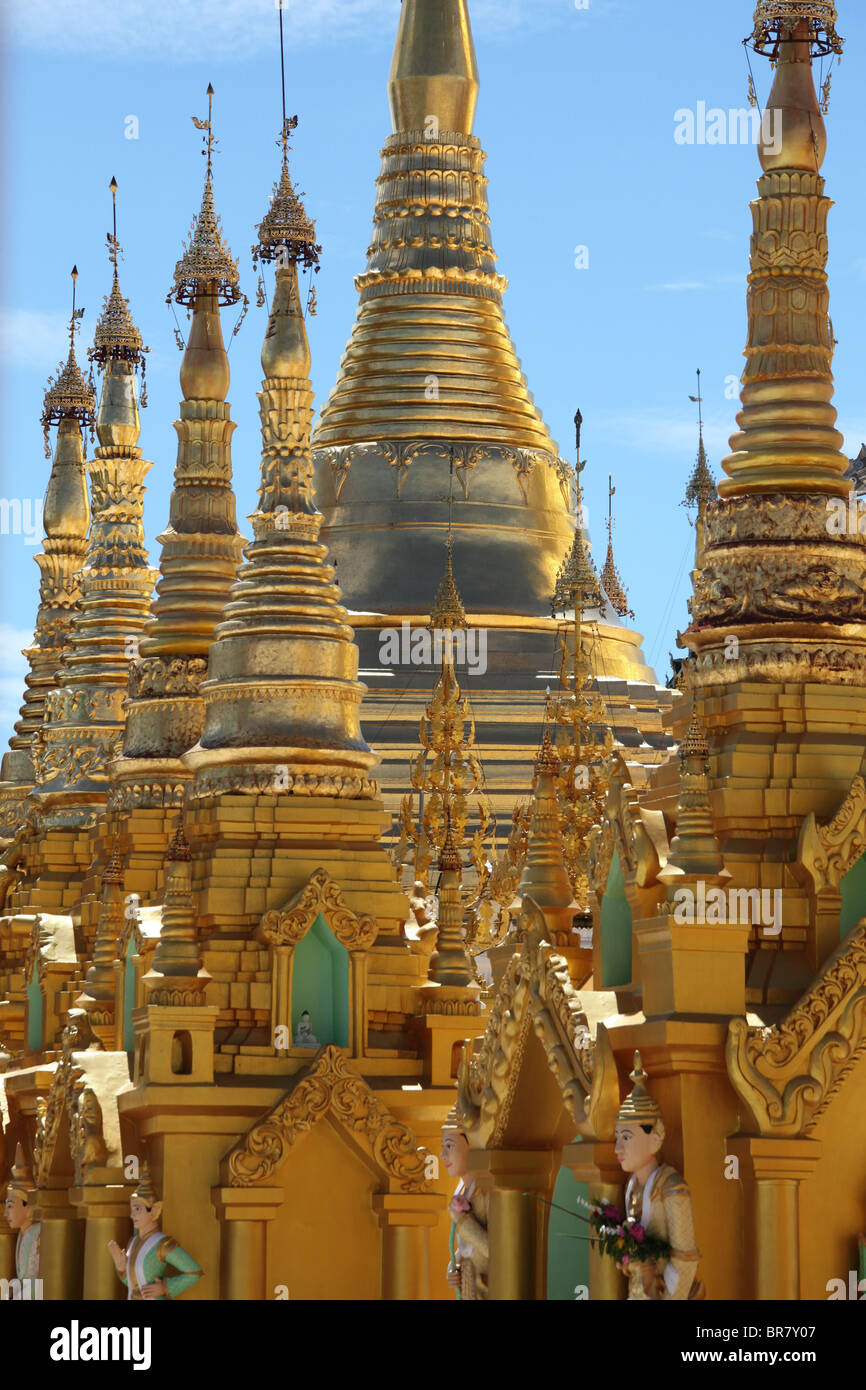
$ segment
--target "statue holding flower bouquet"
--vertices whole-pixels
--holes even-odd
[[[692,1300],[704,1298],[704,1287],[697,1277],[698,1257],[689,1189],[683,1178],[671,1167],[658,1160],[665,1133],[660,1107],[645,1088],[646,1076],[637,1050],[631,1075],[634,1086],[616,1117],[615,1152],[621,1167],[630,1175],[625,1194],[625,1211],[610,1203],[595,1204],[589,1221],[602,1252],[611,1255],[629,1280],[628,1300]]]

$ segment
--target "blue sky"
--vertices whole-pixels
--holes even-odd
[[[583,410],[587,497],[596,556],[603,560],[608,472],[616,482],[616,554],[648,655],[663,680],[677,629],[685,626],[693,535],[680,502],[695,453],[694,372],[703,370],[707,448],[716,477],[738,405],[724,391],[742,369],[750,213],[759,166],[753,145],[677,145],[674,114],[681,107],[745,107],[747,68],[741,41],[752,24],[749,0],[713,5],[680,0],[591,0],[586,10],[567,0],[469,0],[482,86],[475,128],[487,153],[494,246],[509,284],[505,311],[530,387],[564,455],[572,458],[574,409]],[[256,287],[248,252],[278,171],[280,107],[276,9],[268,0],[5,0],[5,200],[0,319],[2,330],[2,497],[41,497],[47,477],[39,421],[45,380],[63,354],[70,267],[77,262],[86,345],[110,282],[104,235],[110,226],[109,178],[118,179],[121,283],[151,351],[141,445],[152,461],[144,516],[154,565],[159,561],[155,537],[165,523],[176,448],[179,355],[165,298],[176,259],[200,199],[203,163],[191,115],[206,115],[206,85],[216,87],[216,203],[251,301]],[[390,130],[386,88],[399,0],[293,0],[285,9],[289,111],[300,114],[292,166],[323,245],[318,316],[310,322],[314,387],[321,406],[333,383],[356,308],[352,277],[365,267],[380,146]],[[830,215],[831,310],[836,337],[836,405],[850,455],[866,437],[863,334],[866,270],[862,92],[866,67],[866,19],[862,3],[842,0],[839,26],[848,43],[840,68],[834,67],[825,178],[835,206]],[[23,535],[0,535],[5,600],[0,629],[0,703],[5,739],[20,702],[25,665],[15,652],[32,634],[39,574]],[[241,518],[255,506],[259,456],[257,401],[265,310],[252,309],[231,350],[235,485]],[[760,98],[770,91],[769,64],[751,55]],[[138,117],[139,139],[124,138],[129,115]],[[588,268],[574,268],[577,246],[588,248]]]

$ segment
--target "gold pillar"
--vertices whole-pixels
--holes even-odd
[[[373,1208],[377,1215],[382,1233],[382,1276],[381,1299],[385,1301],[430,1301],[430,1285],[429,1230],[437,1224],[445,1200],[442,1194],[431,1193],[414,1195],[392,1194],[378,1194],[373,1196]]]
[[[822,1144],[818,1141],[796,1138],[738,1136],[728,1142],[728,1151],[740,1159],[740,1175],[745,1187],[745,1248],[754,1260],[748,1272],[753,1281],[746,1294],[756,1301],[800,1301],[799,1199],[798,1184],[812,1173],[822,1154]]]
[[[277,945],[273,948],[272,965],[272,1041],[279,1056],[287,1056],[292,1045],[291,1016],[291,994],[293,947],[288,945]],[[277,1028],[286,1027],[288,1031],[288,1042],[285,1048],[276,1046]]]
[[[41,1225],[40,1240],[40,1277],[43,1282],[43,1295],[46,1300],[60,1301],[81,1299],[83,1291],[84,1224],[77,1212],[68,1202],[66,1190],[39,1190],[38,1199]]]
[[[350,953],[351,1001],[350,1052],[352,1057],[364,1057],[367,1050],[367,1018],[366,995],[367,951],[352,951]]]
[[[273,1219],[286,1196],[281,1189],[237,1188],[212,1188],[212,1200],[219,1216],[221,1236],[219,1297],[221,1301],[265,1301],[275,1297],[275,1291],[267,1287],[267,1222]]]
[[[562,1164],[571,1170],[576,1181],[587,1184],[589,1202],[609,1202],[623,1206],[625,1176],[616,1158],[614,1144],[585,1142],[566,1145],[562,1153]],[[627,1293],[627,1282],[616,1268],[614,1260],[602,1254],[597,1245],[593,1242],[590,1246],[590,1300],[595,1301],[610,1301],[625,1300]]]
[[[0,1278],[12,1279],[16,1276],[15,1263],[15,1248],[17,1236],[9,1227],[2,1209],[0,1207]]]
[[[129,1198],[131,1189],[121,1184],[91,1185],[72,1189],[69,1194],[70,1201],[84,1219],[83,1296],[84,1300],[107,1301],[126,1299],[127,1290],[118,1277],[106,1245],[114,1239],[123,1249],[130,1238]]]
[[[535,1194],[550,1202],[559,1166],[558,1155],[548,1150],[477,1150],[468,1155],[468,1173],[489,1193],[488,1226],[490,1257],[488,1280],[488,1299],[509,1301],[544,1300],[546,1296],[547,1257],[547,1207],[536,1199]]]

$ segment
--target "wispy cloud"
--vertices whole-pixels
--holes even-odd
[[[682,292],[706,290],[712,287],[708,283],[700,281],[692,281],[684,280],[682,281],[667,282],[656,285],[652,285],[645,287],[648,291],[655,292]]]
[[[651,452],[664,452],[682,459],[692,459],[697,447],[696,423],[685,414],[680,417],[665,416],[661,411],[644,413],[605,415],[598,420],[598,428],[604,440]],[[730,419],[704,419],[704,441],[711,458],[719,458],[729,452],[728,438],[735,428],[736,403],[732,402]]]
[[[68,318],[59,313],[26,309],[0,308],[0,359],[6,367],[15,366],[33,368],[49,373],[53,371],[68,351]]]
[[[273,47],[275,0],[122,0],[6,0],[7,32],[11,42],[43,51],[88,53],[92,57],[155,57],[178,60],[215,55],[244,58]],[[399,13],[398,0],[293,0],[283,5],[287,43],[294,48],[325,41],[339,42],[395,32]],[[562,9],[561,0],[475,0],[471,10],[474,25],[495,32],[555,18]]]

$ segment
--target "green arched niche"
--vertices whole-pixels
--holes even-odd
[[[840,887],[841,897],[840,939],[843,939],[862,917],[866,916],[866,851],[842,878]]]
[[[559,1172],[552,1199],[554,1206],[549,1210],[547,1300],[552,1301],[566,1301],[583,1300],[588,1297],[589,1283],[589,1244],[586,1238],[589,1229],[585,1222],[577,1218],[581,1215],[586,1216],[588,1184],[576,1182],[570,1168],[562,1167]]]
[[[302,1012],[309,1011],[312,1031],[319,1044],[332,1044],[343,1047],[349,1046],[349,952],[336,940],[320,913],[294,951],[292,974],[292,1036],[294,1040]]]
[[[614,850],[612,857],[606,886],[601,905],[602,961],[601,987],[610,988],[630,984],[632,976],[632,912],[626,896],[625,884],[618,852]]]

